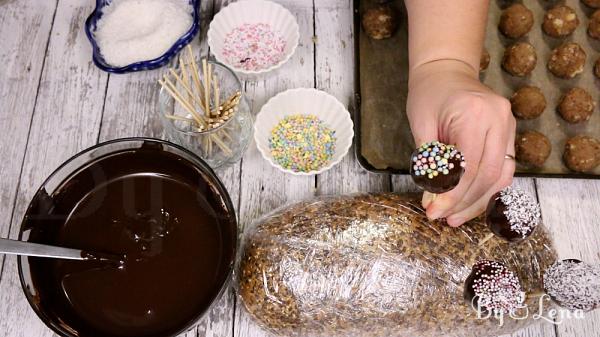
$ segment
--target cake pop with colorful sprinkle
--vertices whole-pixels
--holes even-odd
[[[465,281],[465,300],[473,306],[473,308],[485,313],[500,314],[507,314],[512,312],[521,307],[525,299],[525,295],[518,277],[501,262],[486,260],[480,260],[473,267],[471,273]]]
[[[416,184],[425,190],[432,193],[443,193],[448,191],[457,186],[463,174],[466,165],[464,157],[453,145],[447,145],[437,141],[433,141],[422,145],[412,153],[410,173],[413,180]]]
[[[486,223],[494,234],[508,241],[514,242],[523,240],[532,234],[540,222],[541,217],[541,213],[539,205],[529,194],[518,188],[514,188],[509,186],[492,196],[488,204],[486,211]]]
[[[600,308],[600,266],[593,266],[576,259],[567,259],[554,263],[551,267],[547,269],[543,276],[544,290],[550,297],[555,302],[562,307],[572,310],[590,311],[595,309]]]

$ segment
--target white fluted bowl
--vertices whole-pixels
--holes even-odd
[[[299,27],[296,19],[289,10],[278,4],[270,1],[262,0],[244,0],[231,3],[216,14],[209,26],[207,34],[209,47],[216,60],[226,65],[235,71],[239,75],[244,78],[255,79],[259,78],[268,73],[272,73],[288,61],[294,53],[299,43]],[[264,69],[256,70],[246,70],[230,63],[226,59],[223,54],[223,46],[227,36],[231,32],[236,28],[244,24],[256,24],[258,23],[265,23],[270,25],[274,31],[278,32],[286,42],[283,59],[278,63]]]
[[[261,109],[256,118],[254,135],[256,144],[263,157],[273,166],[284,172],[296,175],[313,175],[322,173],[339,163],[348,152],[354,136],[353,125],[349,111],[336,98],[326,92],[310,88],[298,88],[282,92],[271,98]],[[326,126],[335,131],[335,151],[328,164],[317,171],[301,172],[285,169],[275,162],[269,146],[269,138],[274,127],[286,116],[299,114],[314,115],[324,122]]]

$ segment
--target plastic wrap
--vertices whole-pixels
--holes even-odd
[[[557,259],[550,237],[543,226],[539,226],[531,237],[522,242],[510,244],[495,237],[481,244],[490,231],[481,220],[472,221],[458,228],[452,228],[440,221],[428,221],[415,195],[366,194],[342,197],[326,197],[281,208],[255,222],[245,231],[238,269],[238,290],[243,304],[252,318],[269,331],[282,336],[432,336],[479,337],[510,333],[531,323],[538,312],[543,271]],[[517,274],[527,295],[524,309],[520,309],[519,320],[508,317],[478,319],[476,310],[464,299],[464,283],[475,261],[487,259],[503,262]]]

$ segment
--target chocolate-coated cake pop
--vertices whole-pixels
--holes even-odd
[[[464,172],[465,163],[464,156],[452,145],[447,145],[437,141],[433,141],[422,145],[414,152],[412,156],[410,173],[414,182],[419,186],[425,190],[432,193],[444,193],[454,188],[459,182]]]
[[[512,312],[523,304],[525,297],[521,284],[517,276],[502,263],[488,260],[480,260],[473,267],[471,273],[465,281],[465,289],[464,296],[466,301],[471,304],[475,309],[479,309],[483,312],[497,314],[504,314]]]
[[[522,190],[510,186],[497,193],[490,199],[486,212],[486,222],[494,234],[508,241],[514,242],[522,240],[531,235],[539,223],[541,215],[539,206],[533,198]]]
[[[569,259],[555,262],[544,274],[543,279],[545,292],[559,305],[571,310],[578,310],[589,311],[600,308],[600,266],[593,266],[576,259]]]

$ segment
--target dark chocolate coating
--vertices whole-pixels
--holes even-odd
[[[447,175],[439,174],[431,179],[426,176],[416,176],[414,173],[413,166],[411,165],[410,173],[414,183],[426,191],[437,194],[444,193],[453,189],[458,185],[464,172],[464,168],[460,166],[461,160],[455,158],[451,158],[447,161],[454,164],[454,168],[450,170]]]
[[[50,321],[68,331],[76,331],[77,335],[89,337],[136,336],[170,336],[181,332],[200,317],[219,293],[228,276],[235,253],[235,217],[228,213],[214,187],[192,163],[164,150],[143,149],[118,152],[99,159],[66,180],[51,197],[52,206],[46,213],[28,214],[23,227],[32,229],[28,241],[81,249],[101,253],[83,261],[73,261],[33,258],[27,258],[37,303],[31,303]],[[103,253],[125,255],[122,263],[114,264],[105,262]]]
[[[511,229],[511,226],[505,214],[507,207],[500,199],[501,192],[498,192],[492,196],[488,204],[486,211],[486,222],[492,232],[496,235],[510,242],[516,242],[524,239],[523,235]],[[532,234],[535,227],[534,227],[524,236],[526,237]]]

